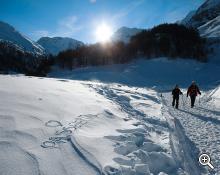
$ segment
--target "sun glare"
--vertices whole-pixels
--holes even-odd
[[[110,41],[111,37],[113,33],[113,32],[110,26],[104,23],[103,23],[99,26],[98,26],[95,32],[96,40],[99,42],[106,42]]]

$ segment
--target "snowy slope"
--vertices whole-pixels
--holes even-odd
[[[192,26],[190,27],[198,28],[199,32],[200,32],[201,36],[206,37],[220,37],[219,17],[220,15],[220,0],[207,0],[195,11],[189,13],[181,22],[183,24],[187,26]]]
[[[44,54],[44,50],[43,47],[33,41],[27,37],[18,32],[17,30],[10,25],[4,22],[1,22],[0,20],[0,39],[3,40],[9,41],[15,44],[24,49],[24,51],[32,52],[34,54],[40,55]]]
[[[146,89],[139,89],[126,86],[116,85],[108,85],[100,83],[72,81],[55,79],[27,77],[19,76],[0,76],[1,85],[0,90],[1,99],[0,104],[0,174],[26,175],[35,174],[59,175],[74,174],[86,175],[101,174],[158,174],[163,172],[169,174],[179,174],[184,171],[179,164],[179,160],[173,157],[170,142],[168,125],[160,110],[162,105],[154,90]],[[160,164],[155,163],[160,159]]]
[[[206,0],[195,12],[193,15],[192,14],[190,19],[188,14],[185,19],[183,21],[185,25],[190,26],[197,28],[203,25],[211,20],[212,20],[217,17],[220,13],[220,0]]]
[[[219,66],[211,63],[204,64],[192,61],[159,59],[155,60],[141,60],[128,64],[88,68],[67,72],[53,72],[50,76],[57,76],[67,79],[25,77],[21,75],[7,76],[0,76],[0,168],[0,174],[15,175],[44,174],[51,175],[70,174],[91,175],[95,174],[112,175],[153,175],[207,175],[211,173],[216,175],[220,173],[219,160],[220,119],[219,98]],[[189,108],[189,101],[186,97],[186,88],[190,83],[192,78],[197,81],[202,91],[202,96],[197,99],[194,109]],[[176,82],[183,88],[184,95],[180,100],[180,110],[174,110],[171,106],[171,97],[170,90]],[[202,151],[210,153],[215,169],[214,173],[207,167],[201,167],[197,160]],[[77,78],[85,81],[76,81]],[[98,80],[103,82],[95,82]]]
[[[220,2],[220,0],[206,0],[204,4],[202,4],[202,5],[199,9],[199,10],[197,11],[202,12],[206,10],[209,10],[213,8],[217,8],[215,7],[218,6]]]
[[[162,114],[161,118],[166,120],[165,124],[172,130],[169,130],[170,145],[173,157],[176,162],[179,162],[181,169],[178,173],[194,175],[204,175],[213,174],[218,175],[220,172],[219,162],[220,152],[219,144],[220,134],[219,122],[220,124],[219,91],[219,86],[220,80],[218,75],[220,74],[220,67],[216,62],[200,63],[190,60],[177,60],[175,61],[163,59],[158,59],[156,60],[141,60],[125,65],[120,65],[108,66],[97,68],[86,68],[68,72],[54,72],[50,75],[53,76],[62,77],[70,79],[77,79],[107,82],[107,85],[95,87],[96,91],[121,106],[123,110],[138,116],[142,114],[150,115],[154,115],[154,119]],[[137,96],[142,88],[136,88],[135,93],[132,89],[127,90],[123,85],[116,87],[111,84],[115,82],[125,84],[126,84],[132,87],[137,86],[145,87],[158,90],[158,99],[162,105],[159,111],[157,107],[152,111],[148,106],[146,101],[141,102]],[[202,96],[197,98],[195,109],[190,109],[190,100],[186,96],[186,89],[192,81],[190,80],[196,80],[202,91]],[[177,82],[184,92],[184,96],[180,98],[180,110],[174,110],[171,104],[172,99],[170,92],[173,87]],[[212,163],[215,168],[213,171],[207,167],[202,167],[198,162],[198,156],[203,153],[209,153],[212,159]],[[121,97],[122,94],[129,98]],[[124,98],[129,102],[124,103]],[[162,91],[162,98],[159,97],[161,93]],[[154,112],[158,112],[155,116]],[[94,88],[94,85],[89,86]],[[150,94],[150,92],[144,95]]]
[[[9,50],[11,49],[9,48],[14,48],[15,51],[19,51],[23,53],[24,53],[24,49],[18,45],[13,43],[13,42],[5,40],[0,39],[0,44],[3,44],[5,47],[6,48]],[[0,54],[2,54],[1,51]]]
[[[212,20],[209,21],[203,25],[198,28],[199,32],[200,32],[201,36],[210,38],[211,36],[211,38],[214,37],[220,37],[220,15],[218,16]]]
[[[112,37],[112,41],[121,41],[125,43],[128,43],[130,41],[131,37],[141,32],[142,30],[143,29],[131,28],[126,27],[122,27],[120,28],[114,33]]]
[[[99,81],[109,83],[113,83],[115,82],[132,86],[147,87],[162,90],[171,88],[177,83],[186,88],[192,80],[196,80],[203,86],[207,86],[207,84],[211,86],[220,80],[218,76],[215,76],[220,74],[220,62],[216,62],[220,59],[216,58],[210,57],[210,64],[201,63],[191,60],[177,59],[179,60],[168,60],[164,58],[148,60],[139,60],[126,64],[117,65],[111,66],[91,67],[78,69],[71,71],[55,70],[50,73],[49,76],[54,77],[82,80]]]
[[[42,37],[36,42],[45,48],[47,53],[54,55],[57,55],[59,52],[64,51],[70,49],[74,49],[78,47],[83,45],[83,43],[74,39],[65,37],[52,37],[54,38],[46,37]]]
[[[181,24],[185,25],[190,21],[188,20],[192,20],[190,19],[195,15],[196,11],[194,10],[192,11],[190,11],[183,20],[180,21]]]

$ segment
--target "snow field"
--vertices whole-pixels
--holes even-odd
[[[72,81],[57,79],[26,77],[19,75],[12,76],[0,76],[1,85],[0,90],[1,99],[0,110],[0,152],[0,174],[14,174],[18,175],[33,174],[78,174],[82,175],[101,174],[178,174],[181,169],[178,163],[172,156],[172,150],[170,146],[169,133],[169,128],[166,120],[159,111],[162,105],[155,91],[150,89],[136,88],[115,84],[111,86],[101,83]]]

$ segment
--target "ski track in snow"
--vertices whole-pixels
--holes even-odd
[[[168,109],[171,116],[177,121],[179,126],[182,133],[184,133],[191,143],[188,144],[189,148],[194,151],[191,151],[192,155],[191,159],[194,160],[194,165],[196,161],[197,166],[199,165],[198,160],[199,155],[203,153],[208,153],[211,157],[212,164],[214,165],[215,169],[214,171],[209,169],[208,167],[200,167],[206,170],[201,171],[205,174],[217,174],[217,172],[220,172],[220,120],[219,111],[213,107],[213,104],[208,103],[210,99],[211,94],[210,96],[204,95],[202,98],[198,97],[194,108],[190,108],[189,97],[187,100],[186,96],[180,97],[180,105],[179,110],[174,109],[171,105],[171,101],[172,99],[170,93],[164,94],[164,95],[165,105]],[[187,151],[190,152],[190,150]]]

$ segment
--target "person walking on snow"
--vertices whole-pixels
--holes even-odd
[[[187,97],[190,96],[191,100],[191,108],[195,107],[194,106],[194,102],[195,104],[196,97],[198,94],[201,95],[201,93],[198,87],[195,82],[194,80],[188,89],[187,93]]]
[[[179,88],[177,84],[174,89],[172,91],[173,99],[172,104],[173,108],[175,105],[176,109],[178,109],[179,103],[179,95],[182,95],[183,94]]]

